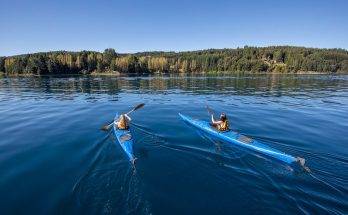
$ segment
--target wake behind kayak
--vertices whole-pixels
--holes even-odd
[[[214,127],[210,126],[209,122],[202,120],[192,118],[179,113],[179,115],[184,121],[190,125],[203,131],[211,135],[220,139],[236,145],[253,151],[273,158],[279,160],[288,164],[299,164],[307,171],[309,171],[308,167],[305,167],[305,159],[297,157],[296,158],[290,155],[288,155],[276,149],[270,147],[248,137],[235,131],[230,131],[222,132],[217,130]]]

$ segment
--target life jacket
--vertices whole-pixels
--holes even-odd
[[[218,124],[217,127],[218,130],[221,131],[228,131],[229,129],[229,124],[228,120],[224,120],[226,121],[221,124]]]

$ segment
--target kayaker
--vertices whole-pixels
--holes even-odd
[[[229,131],[229,123],[227,117],[227,115],[223,113],[220,115],[220,119],[217,121],[216,122],[212,113],[211,116],[212,125],[217,127],[217,130],[222,131]]]
[[[127,130],[129,128],[128,123],[126,119],[127,117],[128,121],[131,121],[131,118],[126,114],[122,114],[121,116],[120,114],[118,121],[116,125],[117,129],[122,130]]]

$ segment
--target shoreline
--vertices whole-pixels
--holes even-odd
[[[307,71],[289,72],[262,72],[244,71],[210,71],[212,72],[207,72],[202,74],[211,75],[321,75],[340,74],[348,74],[348,72],[346,73],[335,73],[325,72]]]
[[[121,74],[120,72],[116,71],[111,72],[111,71],[109,72],[93,72],[87,75],[94,76],[120,76]]]
[[[96,76],[114,77],[132,75],[132,76],[143,75],[153,76],[164,75],[174,75],[172,74],[181,75],[195,75],[199,76],[204,75],[208,76],[217,75],[273,75],[348,75],[348,72],[338,72],[334,73],[328,72],[304,71],[292,72],[263,72],[241,71],[216,71],[193,73],[122,73],[115,71],[113,72],[93,72],[89,74],[80,74],[82,73],[74,74],[46,74],[42,75],[30,74],[10,74],[0,73],[0,78],[11,77],[49,77],[56,76],[54,77],[75,76],[87,76],[98,77]]]

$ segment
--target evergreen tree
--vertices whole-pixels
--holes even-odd
[[[4,57],[0,57],[0,72],[5,72],[5,58]]]

